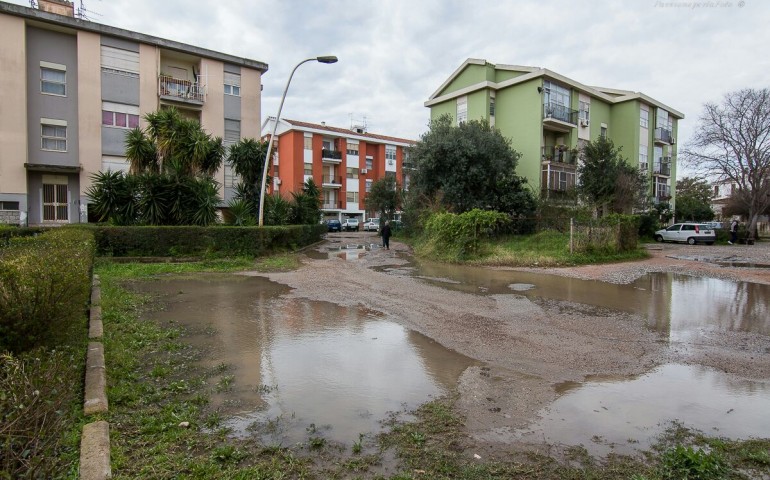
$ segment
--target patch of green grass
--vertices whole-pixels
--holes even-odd
[[[280,254],[272,256],[259,258],[253,268],[254,269],[261,272],[289,271],[298,269],[301,265],[297,255],[293,254]]]

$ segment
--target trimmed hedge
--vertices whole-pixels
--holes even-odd
[[[289,226],[241,227],[154,226],[95,226],[83,227],[94,232],[97,255],[118,257],[127,256],[202,256],[215,257],[238,256],[261,256],[275,252],[300,248],[319,241],[326,230],[325,225],[293,225]]]
[[[24,351],[52,340],[74,322],[84,319],[90,293],[94,248],[94,241],[91,233],[80,229],[70,229],[60,228],[32,237],[11,238],[8,245],[0,249],[0,350],[6,349],[16,352]]]

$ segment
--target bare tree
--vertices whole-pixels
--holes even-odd
[[[743,202],[748,213],[750,239],[753,239],[759,215],[770,207],[770,89],[765,88],[760,90],[746,89],[726,94],[721,104],[706,103],[694,135],[682,153],[685,161],[707,177],[719,181],[728,181],[735,185],[734,197],[738,201]]]

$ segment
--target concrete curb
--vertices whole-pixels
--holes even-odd
[[[84,405],[84,414],[89,415],[101,412],[105,412],[109,409],[106,394],[106,370],[105,366],[103,345],[99,342],[89,342],[86,363],[85,394]]]
[[[111,478],[110,454],[109,423],[105,421],[99,421],[84,425],[81,440],[80,467],[79,465],[80,478],[86,480],[99,480]]]
[[[111,478],[110,453],[109,423],[105,421],[99,421],[84,425],[81,437],[79,475],[82,480],[101,480]],[[106,391],[106,370],[103,344],[99,341],[89,342],[86,361],[85,389],[84,400],[84,415],[90,415],[101,412],[107,412],[108,406]],[[101,339],[103,332],[100,280],[95,274],[92,282],[91,303],[89,314],[89,339]]]

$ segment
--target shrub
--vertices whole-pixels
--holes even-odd
[[[83,317],[90,294],[90,279],[94,250],[93,236],[87,230],[63,228],[50,231],[36,237],[13,238],[8,246],[0,250],[0,349],[7,349],[16,352],[24,351],[54,338],[55,334],[63,331],[67,323]]]
[[[717,454],[713,452],[707,453],[699,449],[695,449],[691,446],[686,447],[679,445],[668,450],[663,454],[660,468],[661,477],[665,479],[694,479],[705,480],[726,478],[730,469],[729,464]]]
[[[425,223],[425,235],[429,238],[429,243],[433,243],[437,249],[445,249],[448,254],[455,255],[458,259],[478,254],[482,240],[488,239],[500,230],[499,229],[510,222],[508,215],[494,211],[485,211],[474,209],[461,214],[445,213],[432,214]]]
[[[71,416],[78,407],[82,392],[78,386],[82,384],[83,370],[82,365],[83,349],[77,349],[77,354],[60,350],[48,351],[41,348],[26,353],[18,357],[8,353],[0,355],[0,461],[0,477],[6,478],[61,478],[70,467],[61,463],[63,448],[76,452],[77,445],[67,445],[63,443],[72,421]]]
[[[125,256],[259,256],[278,251],[293,249],[319,241],[326,230],[324,225],[312,225],[270,226],[261,228],[255,227],[224,227],[167,226],[119,227],[101,226],[89,227],[95,234],[97,255],[118,257]]]

